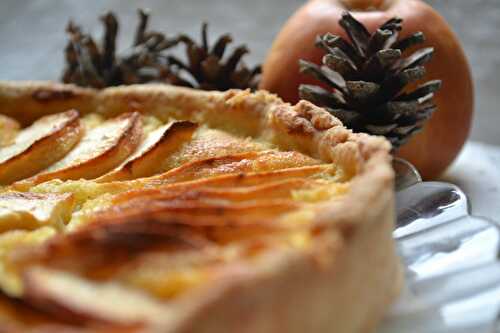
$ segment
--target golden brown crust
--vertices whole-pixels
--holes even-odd
[[[18,122],[11,118],[0,114],[0,148],[4,146],[6,146],[12,143],[15,137],[19,131],[20,129],[20,125]]]
[[[215,127],[219,126],[225,129],[230,126],[245,135],[262,136],[281,145],[283,149],[294,148],[329,162],[345,164],[355,175],[363,162],[376,150],[389,150],[389,144],[381,138],[360,134],[354,134],[342,126],[341,122],[331,116],[324,110],[305,101],[301,101],[295,107],[285,104],[275,96],[264,92],[253,94],[245,91],[207,92],[162,85],[143,85],[109,88],[102,91],[85,90],[85,94],[72,101],[72,107],[89,112],[96,112],[109,117],[128,111],[148,112],[164,119],[173,116],[194,121],[200,121]],[[26,104],[33,105],[32,91],[41,88],[56,93],[62,87],[58,84],[44,83],[25,85],[23,94],[22,84],[5,83],[0,85],[0,101],[5,100],[6,104],[0,102],[0,113],[8,113],[6,106],[14,105],[19,108]],[[42,104],[30,110],[32,114],[40,115],[50,110]],[[13,98],[8,98],[11,94],[2,95],[1,91],[13,90],[17,92]],[[63,88],[77,90],[81,89],[70,85]],[[273,127],[273,131],[268,135],[269,127]],[[11,112],[10,116],[16,117]]]
[[[83,113],[96,112],[107,118],[129,111],[147,112],[165,121],[171,118],[193,121],[274,144],[283,150],[296,150],[340,167],[343,173],[339,180],[351,180],[349,192],[340,200],[330,200],[322,203],[312,223],[316,231],[315,242],[305,249],[298,251],[287,251],[264,258],[254,267],[234,265],[229,267],[230,274],[216,283],[194,290],[186,296],[172,302],[173,315],[151,330],[156,331],[178,333],[231,331],[236,332],[366,332],[372,330],[400,288],[401,274],[391,235],[394,219],[393,171],[390,166],[390,146],[384,139],[361,134],[354,134],[324,110],[304,101],[294,106],[284,103],[274,95],[261,91],[254,93],[246,91],[206,92],[163,85],[146,85],[110,88],[99,91],[49,83],[0,83],[0,112],[23,122],[31,121],[46,113],[71,107]],[[199,183],[239,184],[248,181],[247,186],[256,186],[261,175],[257,174],[248,178],[236,179],[234,175],[220,176]],[[42,98],[33,92],[43,91]],[[322,165],[303,168],[319,169]],[[180,186],[192,187],[191,182]],[[24,112],[17,114],[11,111],[20,110]]]
[[[0,85],[0,104],[2,109],[0,113],[11,117],[18,120],[23,126],[27,126],[44,115],[58,113],[73,109],[77,106],[79,111],[83,113],[88,113],[95,108],[93,104],[88,103],[90,98],[96,93],[91,89],[82,88],[50,82],[29,81],[27,82],[5,82]]]
[[[362,134],[354,134],[342,126],[341,122],[324,110],[306,101],[302,101],[293,107],[284,103],[276,96],[262,91],[252,94],[247,91],[208,92],[164,85],[136,85],[110,88],[99,91],[47,82],[18,83],[0,82],[0,112],[21,121],[24,117],[31,118],[49,113],[53,110],[33,100],[32,92],[40,89],[57,95],[58,91],[74,90],[78,98],[71,99],[71,106],[83,113],[96,112],[108,117],[131,111],[147,112],[165,120],[172,117],[203,123],[230,131],[236,131],[241,135],[260,136],[273,142],[277,141],[284,148],[297,148],[329,162],[334,158],[341,162],[345,151],[350,151],[361,159],[354,164],[360,164],[376,150],[388,151],[390,147],[388,142],[380,137],[375,137]],[[11,110],[22,110],[24,105],[31,105],[30,109],[22,113]],[[66,106],[66,100],[64,105],[56,105],[58,110]],[[51,103],[59,103],[57,99]],[[272,131],[268,134],[270,126]]]

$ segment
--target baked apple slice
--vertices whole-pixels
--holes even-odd
[[[44,226],[50,226],[61,229],[65,223],[69,221],[74,205],[73,195],[69,193],[61,194],[41,194],[25,192],[8,192],[4,193],[0,193],[0,232],[18,229],[33,229]]]
[[[104,182],[133,179],[154,175],[162,170],[162,162],[171,154],[178,149],[181,145],[190,140],[197,126],[196,124],[188,121],[177,121],[164,125],[149,133],[134,153],[119,166],[112,171],[96,179],[97,182]]]
[[[160,322],[168,311],[168,306],[157,301],[138,291],[128,290],[116,283],[94,284],[71,274],[54,270],[40,268],[28,271],[25,275],[25,293],[30,303],[46,312],[73,322],[84,322],[90,319],[100,323],[127,326],[139,326],[143,323],[149,323]],[[50,303],[53,307],[47,307]]]
[[[62,320],[56,320],[48,315],[41,313],[32,307],[22,302],[17,302],[11,298],[0,293],[0,322],[2,326],[2,332],[17,333],[41,333],[46,332],[87,333],[131,333],[138,330],[136,328],[113,325],[99,324],[79,328],[68,325],[66,321]]]
[[[82,135],[82,129],[80,125],[78,112],[74,110],[47,116],[41,118],[30,126],[20,131],[12,144],[0,149],[0,184],[8,184],[14,181],[29,177],[46,168],[66,155],[78,142]]]
[[[96,178],[111,170],[124,161],[137,147],[141,139],[142,132],[141,117],[139,113],[127,113],[117,117],[107,120],[98,126],[87,131],[79,143],[62,159],[55,163],[39,174],[24,181],[14,184],[14,188],[23,189],[33,185],[53,179],[67,180],[72,179],[91,179]]]

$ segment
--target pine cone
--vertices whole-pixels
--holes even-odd
[[[404,59],[401,54],[411,47],[424,41],[423,33],[419,32],[398,41],[398,35],[402,28],[402,19],[391,18],[372,34],[359,22],[352,17],[348,12],[344,12],[339,22],[349,37],[351,43],[340,37],[328,33],[317,37],[316,44],[326,52],[320,66],[300,59],[301,72],[311,75],[333,89],[329,90],[313,85],[301,85],[299,89],[300,97],[325,108],[355,132],[364,132],[376,135],[384,135],[392,144],[395,149],[402,145],[414,134],[419,131],[436,108],[432,100],[434,93],[441,87],[441,81],[435,80],[421,85],[412,92],[404,92],[406,85],[421,79],[425,74],[424,64],[431,59],[433,48],[422,48]]]
[[[226,34],[220,37],[213,46],[209,49],[206,23],[202,25],[202,42],[200,46],[188,36],[183,35],[173,38],[167,38],[163,33],[147,30],[149,15],[145,10],[139,10],[139,22],[132,47],[119,56],[116,52],[116,38],[120,27],[114,14],[110,12],[101,17],[105,29],[102,44],[98,45],[90,35],[83,33],[81,28],[73,23],[69,23],[67,29],[70,39],[65,49],[66,61],[66,67],[63,74],[62,81],[66,83],[73,83],[81,86],[99,88],[118,85],[153,82],[160,82],[208,90],[225,90],[233,88],[244,89],[248,88],[255,89],[258,84],[258,80],[261,70],[259,65],[250,71],[240,59],[249,51],[244,45],[238,47],[223,62],[223,57],[228,44],[232,42],[232,37]],[[180,43],[186,44],[186,63],[168,53],[170,49]]]
[[[67,65],[62,79],[64,83],[74,83],[78,85],[99,88],[110,86],[158,81],[174,84],[183,84],[183,81],[171,72],[167,57],[163,54],[164,50],[168,49],[179,43],[179,38],[167,38],[161,33],[147,30],[149,15],[145,10],[138,10],[140,20],[132,47],[123,55],[116,55],[116,39],[119,28],[118,22],[114,14],[110,12],[101,17],[105,30],[102,43],[98,45],[90,35],[83,33],[81,28],[73,23],[69,23],[67,29],[70,39],[66,48],[66,61]]]
[[[170,63],[189,73],[189,81],[193,82],[191,86],[197,88],[207,90],[218,90],[222,91],[234,88],[243,89],[247,88],[256,89],[258,84],[258,79],[261,72],[261,66],[257,66],[250,70],[241,60],[243,56],[249,52],[248,48],[244,44],[238,47],[223,61],[224,54],[228,45],[232,42],[232,38],[230,34],[225,34],[219,37],[212,47],[209,47],[208,36],[207,31],[208,27],[207,23],[203,23],[201,31],[201,42],[199,45],[189,37],[184,35],[180,39],[186,46],[186,55],[188,62],[185,63],[173,56],[170,57]]]

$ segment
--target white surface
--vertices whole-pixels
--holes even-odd
[[[453,183],[460,187],[466,194],[470,201],[472,214],[486,217],[500,224],[500,147],[477,142],[468,142],[461,154],[442,179]],[[443,309],[441,314],[447,327],[461,327],[461,321],[471,324],[471,318],[482,320],[488,318],[492,320],[497,317],[500,303],[500,286],[483,295],[478,295]],[[488,325],[484,326],[479,324],[476,327],[472,326],[465,330],[455,329],[450,329],[449,332],[494,332],[495,328]]]
[[[462,152],[458,158],[445,174],[441,180],[453,183],[461,188],[466,194],[469,199],[472,210],[472,214],[489,218],[500,223],[500,147],[476,142],[469,142],[465,146]]]

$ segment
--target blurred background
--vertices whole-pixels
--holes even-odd
[[[251,54],[244,59],[251,65],[262,62],[275,36],[288,17],[305,1],[301,0],[166,0],[134,1],[112,0],[105,1],[93,0],[31,0],[27,1],[11,0],[1,0],[0,5],[0,80],[34,80],[45,79],[58,80],[62,71],[64,46],[66,42],[65,27],[69,18],[80,24],[100,40],[102,29],[97,16],[110,9],[117,13],[121,24],[119,38],[119,50],[124,49],[130,45],[137,22],[136,9],[140,7],[152,9],[151,28],[172,35],[182,32],[198,37],[202,20],[209,22],[209,35],[214,38],[222,33],[231,32],[236,43],[246,43],[251,50]],[[426,0],[448,20],[462,42],[473,70],[476,93],[476,110],[471,139],[492,144],[500,145],[500,42],[500,0]]]

